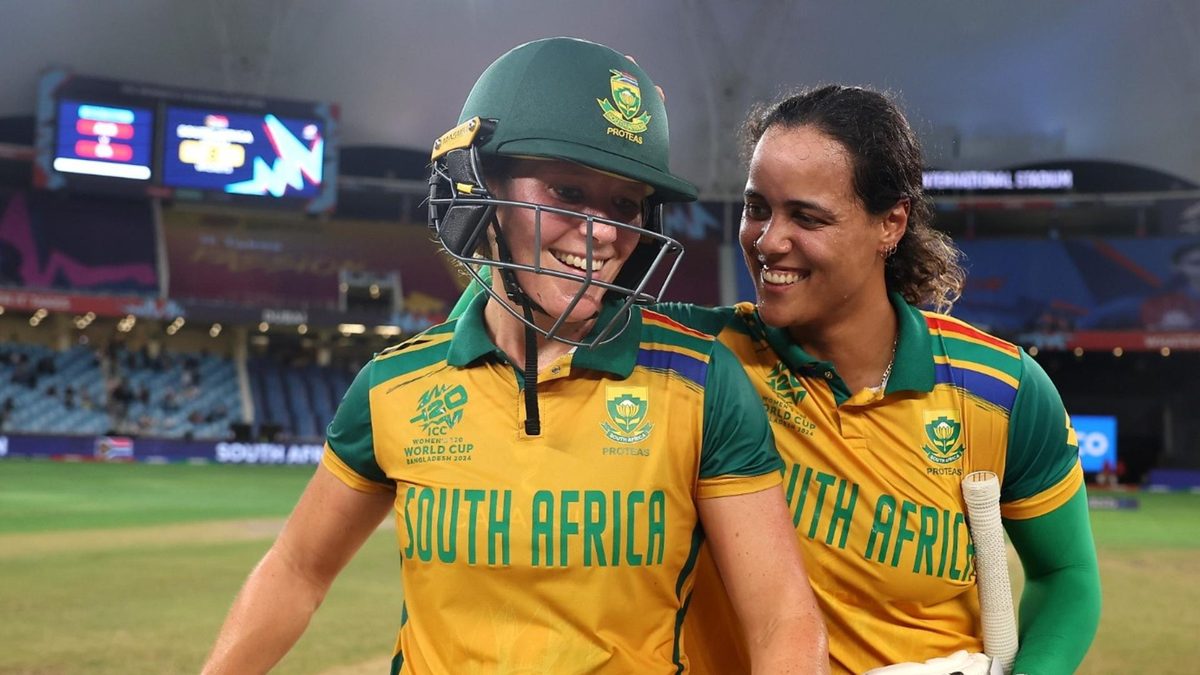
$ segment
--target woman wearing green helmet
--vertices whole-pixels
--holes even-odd
[[[741,619],[753,636],[749,648],[755,672],[828,673],[824,630],[795,540],[780,485],[780,462],[761,403],[730,352],[712,337],[642,307],[662,291],[649,280],[669,276],[681,247],[661,230],[662,203],[695,199],[695,189],[668,171],[666,113],[645,71],[615,51],[586,41],[557,38],[526,44],[501,57],[477,80],[456,127],[434,143],[430,184],[430,222],[442,246],[474,276],[483,265],[496,273],[460,316],[379,354],[360,371],[330,424],[322,463],[279,538],[244,586],[217,641],[206,672],[262,672],[271,667],[297,639],[336,575],[386,514],[395,511],[406,599],[392,672],[677,673],[690,670],[683,629],[698,553],[706,538]]]

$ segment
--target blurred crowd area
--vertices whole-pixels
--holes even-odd
[[[180,329],[167,339],[160,323],[145,322],[123,333],[113,321],[99,320],[82,330],[39,326],[32,329],[22,317],[0,316],[0,393],[0,434],[109,435],[189,440],[223,440],[320,441],[337,404],[358,368],[386,343],[379,337],[356,339],[315,331],[309,336],[275,336],[274,344],[264,341],[267,332],[253,334],[234,328],[224,335],[212,336],[208,331]]]

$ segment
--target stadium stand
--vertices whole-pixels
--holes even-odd
[[[117,347],[101,352],[81,345],[59,352],[42,345],[7,341],[0,349],[0,415],[5,433],[91,435],[111,433],[164,438],[222,439],[229,435],[229,422],[242,417],[237,371],[232,360],[205,353],[185,352],[148,356],[146,352]]]
[[[318,443],[354,373],[375,351],[443,319],[465,279],[432,244],[424,210],[426,153],[389,148],[338,148],[342,163],[336,206],[318,215],[288,203],[247,205],[199,195],[187,200],[160,190],[119,189],[118,181],[72,181],[56,187],[37,181],[34,118],[0,123],[0,202],[0,335],[11,336],[0,342],[0,435],[124,435],[171,440]],[[1070,190],[1012,190],[1004,193],[931,185],[938,227],[952,234],[968,256],[968,287],[953,314],[1026,348],[1052,376],[1072,414],[1115,417],[1127,481],[1138,482],[1153,469],[1196,470],[1200,419],[1191,413],[1200,371],[1200,259],[1194,248],[1200,225],[1200,187],[1170,174],[1112,162],[1074,160],[989,172],[999,176],[1072,174]],[[685,241],[686,251],[667,291],[670,299],[711,305],[754,297],[736,237],[740,200],[714,197],[666,214],[667,231]],[[153,358],[144,346],[157,341],[163,348]]]
[[[325,425],[331,420],[338,401],[350,383],[350,375],[342,368],[311,364],[300,366],[290,366],[271,356],[251,357],[247,366],[259,425],[278,425],[295,439],[318,440],[323,438]]]
[[[107,396],[98,358],[87,347],[76,347],[59,353],[40,345],[7,342],[0,346],[0,418],[4,432],[100,434],[107,430],[110,422],[106,409]]]
[[[115,434],[164,438],[223,439],[230,435],[230,424],[241,419],[240,383],[233,360],[203,353],[164,353],[152,358],[141,352],[118,348],[108,357],[81,345],[60,353],[44,346],[9,342],[0,349],[0,417],[4,433],[61,434]],[[339,395],[349,383],[349,376],[332,367],[290,368],[270,358],[253,358],[248,371],[258,425],[278,425],[289,438],[311,440],[320,439],[325,423],[332,417]]]

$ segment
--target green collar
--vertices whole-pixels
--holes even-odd
[[[898,317],[899,332],[893,369],[885,394],[900,391],[930,392],[934,388],[935,378],[932,354],[932,344],[928,325],[924,316],[919,309],[908,304],[899,293],[890,293],[889,297]]]
[[[460,368],[470,367],[486,356],[492,355],[505,362],[510,359],[494,344],[487,331],[484,321],[484,309],[491,296],[485,292],[480,292],[470,303],[457,320],[447,356],[448,365]],[[630,322],[616,338],[590,349],[574,349],[571,359],[573,367],[602,371],[624,379],[631,374],[636,364],[641,331],[641,311],[636,309],[630,313]],[[622,303],[616,300],[606,299],[589,337],[593,335],[615,316]]]
[[[934,384],[934,375],[930,337],[925,319],[920,310],[910,305],[897,293],[889,293],[889,299],[898,318],[899,331],[893,368],[885,394],[904,391],[930,392]],[[756,311],[754,317],[757,330],[781,359],[794,373],[826,377],[839,401],[848,398],[851,394],[831,363],[818,360],[793,341],[786,329],[766,326]]]

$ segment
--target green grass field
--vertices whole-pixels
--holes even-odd
[[[196,673],[232,599],[248,571],[266,549],[311,474],[311,467],[77,464],[0,460],[0,641],[0,675]],[[1099,634],[1081,674],[1195,673],[1200,665],[1200,494],[1140,494],[1141,508],[1135,511],[1094,511],[1093,518],[1104,584],[1104,610]],[[386,672],[402,599],[392,531],[378,531],[339,579],[303,639],[274,672],[292,674],[354,675]]]

